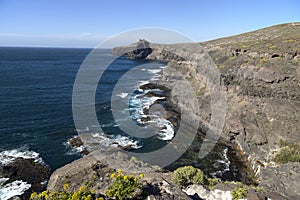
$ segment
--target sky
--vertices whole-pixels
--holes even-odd
[[[0,46],[28,46],[63,47],[93,47],[110,37],[119,33],[137,28],[150,27],[164,28],[174,30],[184,34],[196,41],[205,41],[218,38],[242,33],[277,24],[283,23],[300,21],[300,1],[296,0],[284,0],[280,1],[272,0],[253,0],[249,1],[233,0],[223,1],[225,0],[184,0],[180,1],[174,0],[153,0],[149,1],[137,0],[126,1],[122,0],[109,0],[105,1],[97,0],[0,0]]]

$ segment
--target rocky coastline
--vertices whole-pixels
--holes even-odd
[[[243,173],[245,181],[250,177],[259,185],[270,191],[279,193],[287,197],[291,196],[299,198],[300,191],[295,180],[299,180],[299,162],[289,161],[280,165],[272,160],[281,150],[280,141],[285,141],[294,145],[299,145],[300,137],[299,132],[300,128],[299,117],[300,110],[299,71],[300,27],[289,23],[275,26],[240,35],[202,43],[198,44],[205,48],[214,61],[221,74],[220,84],[226,92],[228,103],[225,125],[221,134],[221,142],[229,144],[246,167]],[[193,54],[193,47],[189,44],[174,44],[170,45],[154,44],[142,40],[137,43],[126,47],[118,47],[113,49],[113,54],[128,56],[133,59],[144,59],[165,61],[169,63],[164,71],[165,79],[179,78],[168,72],[168,68],[180,71],[183,76],[195,85],[194,89],[200,92],[196,95],[202,107],[197,119],[205,126],[209,123],[210,116],[209,90],[205,86],[205,82],[195,70],[192,62],[188,62],[176,54],[172,53],[174,48],[178,52],[186,46]]]
[[[217,143],[228,147],[228,153],[231,167],[227,175],[232,176],[235,172],[248,192],[245,198],[250,200],[263,199],[300,199],[298,183],[300,179],[300,162],[294,159],[287,158],[280,162],[275,162],[276,155],[292,146],[298,148],[300,137],[299,133],[300,127],[300,90],[300,27],[290,23],[271,27],[240,35],[206,42],[200,44],[211,57],[221,75],[219,82],[227,97],[227,107],[225,123]],[[58,169],[52,173],[47,185],[47,191],[60,191],[67,182],[70,190],[76,191],[84,184],[94,191],[97,197],[106,198],[106,192],[111,184],[110,175],[122,167],[123,173],[137,175],[143,172],[145,190],[147,194],[146,199],[221,199],[232,199],[231,192],[237,187],[238,183],[232,182],[221,182],[211,189],[197,183],[184,188],[172,183],[172,172],[155,165],[149,165],[116,149],[105,152],[90,152],[83,148],[84,157]],[[194,55],[194,44],[155,44],[142,40],[129,46],[113,48],[113,54],[119,56],[127,56],[132,59],[157,60],[167,62],[167,67],[162,71],[161,83],[178,80],[184,78],[189,81],[194,90],[199,104],[200,110],[190,116],[201,123],[197,134],[200,140],[205,138],[212,112],[210,98],[211,92],[207,86],[208,83],[196,69],[197,61],[202,55]],[[35,188],[25,193],[20,199],[28,199],[31,191],[39,191],[46,185],[41,185],[41,180],[49,177],[49,170],[46,166],[38,165],[32,160],[25,160],[19,159],[21,169],[11,166],[0,168],[0,174],[12,177],[31,168],[38,171],[31,176]],[[161,88],[168,97],[165,102],[156,101],[168,111],[168,118],[176,128],[180,121],[180,107],[173,106],[179,103],[175,97],[179,93],[169,92],[174,88],[165,88],[159,85],[145,84],[142,89]],[[191,55],[195,56],[195,60],[189,61],[180,56],[181,49],[189,49]],[[71,146],[78,147],[84,145],[78,136],[68,142]],[[146,95],[159,96],[159,94],[150,93]],[[24,163],[30,168],[23,169]],[[41,173],[40,177],[33,176]],[[145,122],[149,119],[145,118]]]

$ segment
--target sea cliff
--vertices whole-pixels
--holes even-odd
[[[300,129],[300,87],[300,23],[289,23],[270,27],[236,36],[199,43],[212,58],[221,75],[220,84],[227,95],[227,108],[225,122],[219,142],[223,142],[233,147],[240,158],[247,167],[244,172],[244,179],[253,178],[260,186],[287,196],[298,195],[300,192],[296,182],[300,177],[299,153]],[[178,79],[172,72],[173,68],[185,78],[190,81],[197,93],[200,109],[197,117],[201,124],[199,135],[206,131],[211,116],[210,93],[205,79],[197,70],[197,61],[202,56],[196,54],[195,44],[153,44],[141,39],[139,42],[125,47],[117,47],[113,49],[113,55],[127,56],[133,59],[143,59],[167,61],[168,65],[163,74],[163,79]],[[291,153],[296,157],[286,154],[282,157],[282,151],[291,148]],[[179,55],[188,54],[192,55],[191,60],[187,60]]]

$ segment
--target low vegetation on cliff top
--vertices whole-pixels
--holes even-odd
[[[84,185],[79,188],[76,192],[69,188],[69,184],[67,183],[63,185],[62,191],[44,191],[39,194],[35,192],[31,194],[30,200],[93,200],[116,199],[120,200],[129,199],[143,199],[143,185],[141,181],[145,174],[140,174],[139,176],[131,175],[127,175],[123,174],[122,170],[118,170],[117,172],[110,175],[112,182],[110,186],[106,192],[106,196],[98,194],[96,194],[94,190],[90,189],[89,190],[89,186]]]
[[[293,143],[289,143],[285,141],[281,140],[280,143],[281,150],[276,154],[273,160],[274,161],[280,164],[284,164],[290,162],[300,162],[300,145],[298,144]]]

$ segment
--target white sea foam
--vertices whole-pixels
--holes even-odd
[[[128,96],[128,93],[120,93],[115,95],[118,96],[124,99],[125,98]]]
[[[6,165],[13,162],[18,158],[30,159],[34,159],[35,161],[36,162],[43,163],[42,159],[39,157],[39,153],[32,151],[21,149],[14,149],[12,150],[8,150],[0,152],[0,164],[5,165]]]
[[[140,86],[145,85],[150,83],[150,81],[138,81],[138,82]]]
[[[85,150],[85,146],[83,144],[82,146],[76,147],[72,147],[71,150],[70,150],[64,154],[69,155],[79,154]],[[66,145],[67,146],[69,147],[69,142],[65,143]]]
[[[147,69],[147,71],[151,73],[156,74],[160,73],[162,70],[163,69]]]
[[[147,117],[144,113],[144,109],[150,109],[150,106],[154,104],[157,100],[163,99],[166,97],[155,97],[157,96],[149,97],[143,95],[145,94],[145,90],[143,94],[136,95],[131,98],[129,104],[130,102],[130,107],[131,115],[132,119],[136,120],[139,124],[143,124],[145,123],[141,121],[141,118],[146,117]],[[148,90],[146,91],[147,93],[148,91]]]
[[[101,124],[101,127],[116,127],[119,125],[115,123],[109,123],[107,124]]]
[[[223,156],[223,159],[219,160],[216,160],[215,164],[214,162],[214,167],[217,168],[218,168],[218,164],[216,163],[220,163],[226,166],[225,167],[223,170],[219,170],[215,172],[210,173],[211,176],[214,177],[221,176],[224,172],[229,171],[230,171],[230,161],[227,154],[228,154],[228,148],[226,148],[228,147],[224,148],[222,156]]]
[[[92,137],[97,138],[96,142],[100,143],[98,144],[104,147],[118,147],[120,146],[125,147],[130,146],[131,148],[138,149],[142,147],[143,146],[138,145],[138,141],[135,141],[129,138],[129,137],[118,135],[114,136],[106,135],[98,133],[96,133],[92,135],[94,136]]]
[[[151,121],[144,122],[142,119],[147,117],[147,115],[145,115],[144,110],[149,110],[151,105],[153,105],[157,100],[161,100],[166,98],[164,97],[160,97],[154,96],[150,97],[146,96],[147,93],[153,91],[162,91],[159,89],[152,89],[150,90],[142,90],[141,94],[136,95],[131,98],[129,102],[130,106],[131,116],[133,120],[134,120],[141,125],[144,125],[150,123],[154,126],[155,126],[161,129],[158,132],[158,138],[162,140],[170,140],[174,137],[175,133],[174,128],[171,122],[163,118],[156,116],[151,116]]]
[[[174,129],[173,124],[169,121],[163,118],[158,118],[153,121],[159,126],[159,127],[164,128],[160,130],[158,134],[158,138],[162,140],[171,140],[174,136],[175,132],[174,134]]]
[[[155,103],[155,101],[163,99],[165,99],[165,97],[158,97],[155,96],[151,97],[147,97],[143,98],[143,102],[142,105],[144,110],[144,108],[149,109],[151,105]]]
[[[90,130],[89,127],[84,128],[86,129],[77,129],[77,132],[86,132]]]
[[[7,200],[15,196],[20,195],[21,195],[27,190],[31,187],[31,184],[29,184],[20,180],[17,180],[7,184],[3,185],[7,180],[10,180],[7,178],[0,178],[0,199],[3,200]]]

